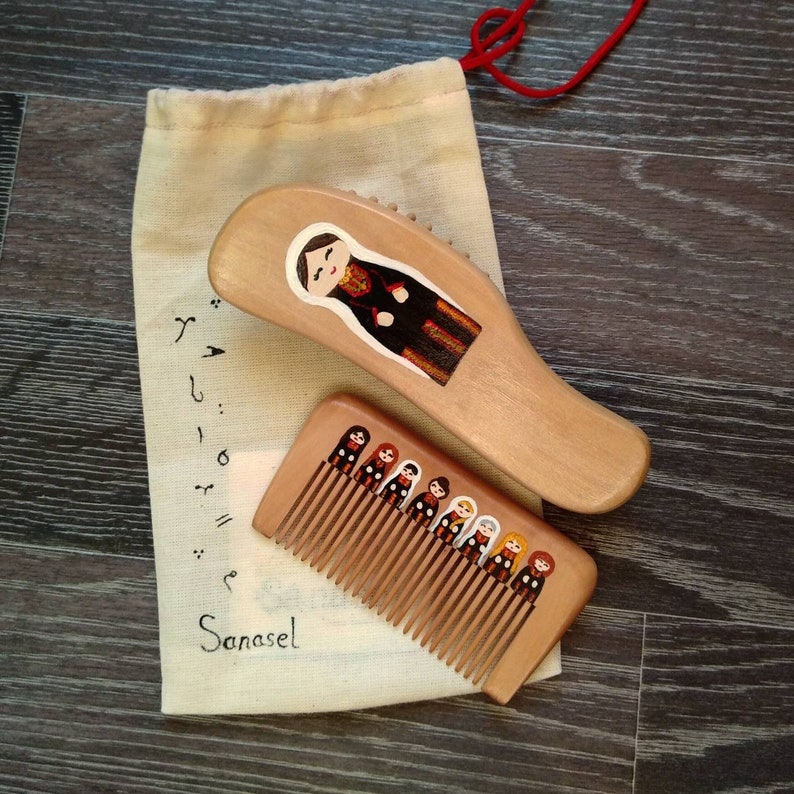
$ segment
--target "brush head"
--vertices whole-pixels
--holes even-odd
[[[245,201],[220,230],[208,260],[210,279],[219,296],[245,311],[296,331],[340,353],[384,381],[522,485],[557,505],[586,514],[614,509],[632,496],[644,479],[651,452],[646,436],[629,422],[583,396],[553,373],[531,347],[505,300],[483,272],[419,224],[382,205],[350,193],[309,185],[287,185],[266,190]]]

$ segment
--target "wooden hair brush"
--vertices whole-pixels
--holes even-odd
[[[528,342],[503,296],[480,269],[420,225],[391,209],[348,192],[302,184],[275,187],[251,196],[232,214],[218,234],[209,257],[209,278],[218,295],[242,310],[302,334],[342,354],[384,381],[510,476],[555,505],[583,513],[598,513],[616,508],[632,496],[644,479],[651,454],[646,436],[633,424],[584,397],[550,370]]]
[[[596,579],[595,563],[582,549],[537,517],[517,505],[407,429],[351,395],[331,395],[316,408],[303,427],[268,488],[252,521],[255,529],[274,540],[426,648],[501,704],[507,702],[554,646],[590,598]]]

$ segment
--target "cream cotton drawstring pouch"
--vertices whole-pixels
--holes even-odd
[[[178,714],[305,712],[343,710],[468,693],[476,688],[434,656],[251,527],[251,519],[265,489],[306,417],[320,400],[335,390],[353,393],[382,409],[537,513],[540,501],[517,487],[379,381],[346,360],[290,332],[243,314],[214,295],[207,278],[207,258],[214,238],[224,221],[245,198],[263,188],[289,182],[312,182],[375,196],[432,223],[437,235],[451,239],[501,287],[501,273],[464,74],[457,60],[444,59],[397,68],[367,77],[234,92],[154,90],[149,93],[135,200],[132,245],[137,330],[148,458],[159,611],[163,712]],[[560,672],[558,647],[533,674],[535,681]]]

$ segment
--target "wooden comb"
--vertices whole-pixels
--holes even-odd
[[[522,508],[402,426],[355,397],[337,394],[325,399],[310,416],[273,479],[254,516],[253,527],[280,544],[428,649],[500,703],[506,703],[553,647],[590,598],[596,579],[595,563],[584,551],[536,516]]]
[[[542,497],[562,507],[587,514],[614,509],[632,496],[646,475],[650,453],[646,436],[631,423],[584,397],[550,370],[527,340],[502,295],[483,272],[419,224],[389,208],[351,193],[308,185],[289,185],[268,189],[249,198],[229,218],[217,236],[209,258],[209,277],[217,294],[243,310],[300,333],[344,355],[396,389],[499,468]]]

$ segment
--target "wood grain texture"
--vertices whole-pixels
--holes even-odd
[[[133,319],[130,238],[132,205],[143,124],[142,110],[121,105],[33,98],[29,101],[14,189],[15,200],[7,224],[7,244],[0,269],[0,305],[56,312],[125,320]]]
[[[578,351],[583,363],[590,357],[624,369],[773,384],[794,361],[789,297],[794,291],[791,261],[794,251],[791,168],[782,166],[515,142],[506,143],[487,137],[480,141],[509,301],[533,344],[552,364],[557,351]],[[0,305],[126,320],[133,318],[129,249],[131,206],[143,119],[140,108],[33,97],[29,106],[7,235],[11,240],[0,268]]]
[[[14,741],[1,744],[0,786],[9,791],[167,791],[380,792],[401,791],[520,792],[545,769],[554,769],[543,788],[550,791],[630,791],[643,623],[638,617],[604,610],[588,610],[566,639],[569,668],[559,680],[524,689],[515,697],[516,708],[499,708],[480,695],[358,712],[312,716],[173,719],[160,715],[154,569],[150,561],[4,545],[0,559],[0,593],[3,633],[6,638],[0,731]],[[589,716],[582,716],[582,702],[590,704]]]
[[[546,517],[595,555],[601,575],[594,601],[564,640],[563,677],[521,691],[508,710],[477,696],[354,713],[296,717],[166,719],[160,715],[156,604],[128,249],[130,214],[146,90],[153,86],[236,88],[353,76],[465,51],[470,23],[487,3],[413,0],[389,7],[371,0],[344,7],[326,0],[300,4],[191,1],[154,6],[47,0],[6,10],[0,37],[0,225],[14,193],[0,267],[0,641],[3,651],[0,721],[0,789],[19,792],[182,791],[368,792],[423,791],[785,792],[794,788],[791,549],[791,261],[794,4],[707,0],[691,7],[650,1],[636,26],[588,82],[567,98],[539,104],[516,99],[478,72],[469,81],[510,302],[539,353],[576,387],[643,426],[655,446],[649,481],[630,504],[607,517],[585,518],[549,508]],[[512,76],[545,86],[572,72],[628,4],[550,0],[536,4],[529,38],[507,62]],[[20,126],[27,102],[16,180],[11,184]]]
[[[5,313],[0,318],[0,437],[2,441],[2,479],[0,487],[3,521],[0,533],[5,541],[83,549],[98,552],[152,556],[152,547],[140,389],[134,331],[128,324]]]
[[[791,3],[705,2],[690,7],[650,1],[627,36],[584,86],[560,100],[534,106],[532,112],[523,115],[523,124],[486,78],[480,76],[473,91],[476,118],[480,120],[482,132],[504,139],[568,142],[584,146],[598,146],[791,163],[792,97],[789,88],[794,67],[789,57],[794,33]],[[532,28],[532,43],[517,56],[509,72],[520,79],[537,74],[536,84],[557,84],[561,74],[572,74],[628,8],[629,3],[601,3],[549,2],[543,5],[540,17],[549,27]],[[551,66],[547,71],[535,71],[538,63]],[[579,55],[570,57],[573,47]]]
[[[593,398],[624,412],[648,432],[654,453],[647,482],[631,503],[604,517],[573,516],[547,505],[546,520],[568,533],[594,555],[601,577],[594,603],[615,605],[644,612],[743,621],[794,628],[794,581],[791,576],[790,536],[794,526],[791,462],[794,452],[793,391],[783,386],[769,387],[656,375],[649,376],[592,370],[570,365],[559,367],[561,374]]]
[[[470,25],[488,4],[445,0],[432,4],[417,0],[386,6],[374,0],[343,7],[329,0],[316,0],[298,5],[279,0],[264,6],[241,2],[222,5],[197,1],[153,6],[74,1],[58,4],[47,2],[15,8],[0,33],[3,74],[0,88],[41,95],[60,95],[141,103],[149,86],[229,89],[362,75],[403,64],[445,56],[460,57],[467,51]],[[585,86],[558,102],[534,103],[514,99],[485,75],[474,74],[471,81],[476,117],[486,132],[503,138],[566,141],[571,143],[729,156],[791,163],[792,103],[792,4],[706,0],[693,8],[650,2],[630,33]],[[541,3],[530,17],[530,37],[508,61],[511,76],[546,88],[571,75],[619,21],[627,6],[602,0],[584,5],[571,0]]]
[[[775,385],[794,364],[790,298],[794,293],[794,200],[794,172],[791,168],[702,158],[683,158],[643,153],[503,142],[484,139],[481,147],[494,214],[507,293],[527,334],[547,360],[553,360],[558,350],[577,351],[583,364],[594,355],[601,362],[610,357],[616,369]]]
[[[645,637],[636,783],[636,794],[676,791],[699,792],[788,792],[794,789],[794,725],[790,716],[794,713],[794,657],[792,653],[792,632],[749,625],[649,618]]]
[[[25,98],[19,95],[7,93],[0,93],[0,257],[2,254],[5,228],[13,184],[18,150],[19,140],[25,106]]]

